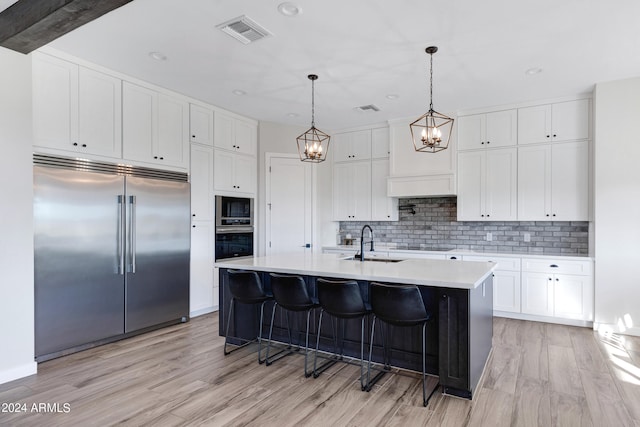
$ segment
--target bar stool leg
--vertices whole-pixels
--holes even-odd
[[[430,399],[440,386],[439,381],[431,392],[427,398],[426,396],[426,360],[425,362],[426,355],[426,329],[427,323],[423,324],[422,348],[423,370],[423,406],[426,407]]]
[[[364,331],[365,321],[365,317],[364,315],[361,319],[361,346],[360,369],[360,374],[361,390],[364,391],[366,387],[364,383]]]
[[[264,306],[267,302],[265,300],[260,306],[260,315],[259,319],[260,325],[259,324],[258,346],[258,359],[260,365],[266,361],[266,356],[263,360],[261,357],[262,353],[262,338],[263,324]]]
[[[324,362],[321,366],[317,367],[317,361],[319,349],[319,344],[321,328],[322,320],[324,312],[324,309],[321,308],[319,319],[317,335],[316,340],[316,347],[314,357],[313,377],[318,378],[320,374],[330,367],[336,363],[337,359],[337,338],[336,331],[337,327],[334,327],[333,319],[334,318],[330,317],[330,324],[331,324],[334,341],[334,355],[329,359]]]
[[[310,320],[310,316],[312,309],[308,310],[307,311],[306,329],[305,346],[305,359],[304,361],[305,365],[304,369],[305,375],[306,378],[310,377],[314,372],[312,371],[308,371],[308,367],[307,360],[308,362],[309,342],[309,332]]]

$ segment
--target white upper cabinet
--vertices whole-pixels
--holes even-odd
[[[208,221],[213,220],[214,198],[213,184],[214,180],[213,175],[213,148],[194,144],[191,147],[190,163],[191,205],[192,220],[197,221]]]
[[[188,130],[189,116],[188,102],[159,93],[151,89],[136,85],[128,82],[123,82],[123,158],[165,166],[170,166],[187,169],[189,160]]]
[[[333,194],[334,220],[339,221],[360,221],[371,220],[371,161],[357,161],[355,162],[347,162],[334,164]]]
[[[588,141],[535,145],[518,148],[518,219],[525,221],[555,220],[560,221],[585,221],[589,220],[588,169]]]
[[[255,125],[215,111],[214,118],[214,147],[249,155],[255,156],[257,152],[257,126]]]
[[[217,192],[236,193],[244,193],[255,194],[257,185],[256,179],[257,173],[257,162],[255,157],[251,156],[241,155],[221,149],[214,149],[214,187]]]
[[[79,153],[118,158],[122,156],[121,121],[121,80],[36,51],[33,55],[33,101],[34,123],[34,145],[42,147]]]
[[[352,161],[361,160],[366,160],[371,158],[371,153],[372,147],[371,130],[362,130],[364,131],[359,131],[336,134],[332,137],[331,146],[334,162]]]
[[[371,160],[371,221],[394,221],[398,220],[398,198],[387,197],[387,180],[389,173],[389,163],[388,158],[381,158]]]
[[[190,142],[211,146],[213,146],[214,134],[213,130],[214,122],[214,114],[213,110],[205,107],[193,104],[190,104],[189,108],[190,110]]]
[[[458,117],[458,150],[467,150],[485,148],[512,146],[517,144],[517,110],[513,109],[509,110]]]
[[[523,108],[518,109],[518,141],[520,145],[546,142],[583,140],[589,138],[589,99],[570,101]]]
[[[377,128],[371,130],[371,159],[389,158],[390,154],[390,136],[389,127],[383,128]]]
[[[512,221],[517,219],[517,148],[506,148],[496,150],[461,152],[458,156],[458,205],[457,216],[459,221]]]

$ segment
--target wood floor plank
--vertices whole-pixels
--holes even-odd
[[[494,347],[484,375],[472,401],[439,394],[433,396],[427,408],[422,407],[421,375],[396,369],[378,383],[370,393],[362,392],[359,385],[360,368],[357,363],[338,363],[317,379],[303,378],[303,355],[298,353],[281,360],[268,367],[257,363],[256,344],[224,356],[222,350],[224,339],[218,336],[219,319],[216,312],[192,319],[187,323],[155,331],[39,364],[38,374],[0,385],[0,402],[17,401],[71,404],[69,413],[0,413],[0,425],[20,426],[121,425],[133,426],[246,425],[287,427],[304,425],[361,426],[379,425],[398,426],[464,426],[468,425],[557,426],[626,425],[640,427],[640,338],[611,334],[594,334],[590,329],[502,318],[494,318]],[[429,377],[429,390],[437,379]]]
[[[546,340],[533,340],[531,341],[526,341],[522,344],[520,356],[520,364],[519,377],[525,377],[543,381],[547,381],[549,378],[549,364],[548,345]]]
[[[552,390],[550,394],[551,420],[551,425],[555,426],[570,427],[593,427],[594,425],[592,421],[585,397],[572,395],[556,392]]]
[[[593,372],[585,370],[580,370],[588,407],[594,424],[600,426],[624,426],[632,424],[632,419],[624,403],[612,378],[609,373],[597,372]]]
[[[511,425],[514,427],[528,427],[547,426],[551,425],[551,413],[549,393],[549,386],[547,382],[526,377],[520,377],[517,384],[515,396],[515,406],[512,415]]]
[[[499,344],[494,347],[491,357],[491,360],[484,375],[483,387],[495,390],[500,390],[512,394],[515,392],[516,385],[521,355],[521,350],[517,347],[504,344]]]
[[[572,348],[568,347],[553,345],[548,345],[549,361],[549,380],[552,390],[562,393],[571,394],[577,396],[584,396],[584,391],[581,380],[580,373],[578,369],[575,356]]]

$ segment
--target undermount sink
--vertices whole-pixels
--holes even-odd
[[[386,258],[368,258],[365,256],[364,262],[375,262],[394,263],[402,261],[404,260],[402,259]],[[346,260],[361,262],[360,255],[358,254],[348,258],[343,258]]]

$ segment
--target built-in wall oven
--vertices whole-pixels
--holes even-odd
[[[216,222],[215,235],[215,260],[248,256],[252,256],[254,251],[253,245],[254,237],[254,200],[250,198],[222,196],[216,196],[215,201]]]

